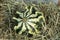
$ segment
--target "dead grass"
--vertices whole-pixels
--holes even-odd
[[[40,11],[44,13],[45,21],[45,26],[44,24],[42,28],[41,26],[40,33],[40,34],[35,35],[31,37],[29,37],[26,35],[22,35],[16,34],[16,33],[13,29],[14,25],[17,25],[15,21],[13,20],[12,19],[13,15],[14,16],[15,11],[19,9],[21,5],[17,5],[17,2],[16,1],[12,2],[14,1],[10,2],[12,1],[3,1],[3,3],[0,3],[0,40],[60,40],[60,8],[59,10],[60,7],[55,5],[56,4],[51,3],[53,4],[50,3],[48,4],[40,4],[36,6],[38,9]]]

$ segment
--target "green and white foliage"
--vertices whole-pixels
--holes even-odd
[[[38,28],[40,27],[40,23],[39,25],[40,22],[42,26],[42,20],[44,23],[44,18],[43,13],[36,10],[34,6],[28,6],[27,8],[26,6],[26,11],[22,13],[18,11],[16,11],[16,14],[20,15],[19,16],[19,18],[13,17],[14,20],[18,21],[18,25],[14,27],[14,30],[18,31],[16,32],[20,34],[21,34],[25,32],[32,34],[34,34],[39,33]]]

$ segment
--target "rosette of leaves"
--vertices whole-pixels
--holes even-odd
[[[44,17],[42,12],[37,11],[34,6],[30,6],[26,7],[26,8],[25,12],[22,13],[18,11],[16,11],[16,14],[20,15],[19,16],[19,18],[14,17],[12,18],[18,22],[18,25],[16,26],[14,26],[14,31],[15,29],[17,33],[21,34],[26,32],[27,33],[34,34],[39,33],[38,29],[40,26],[40,22],[42,25],[42,21],[44,21]]]

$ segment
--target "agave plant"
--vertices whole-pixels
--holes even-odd
[[[14,31],[15,30],[20,34],[21,34],[27,31],[27,33],[33,34],[38,33],[39,33],[38,29],[36,28],[40,27],[39,24],[41,21],[41,19],[43,19],[42,21],[44,21],[44,18],[43,13],[36,10],[34,6],[28,6],[27,8],[26,6],[26,11],[23,13],[22,13],[18,11],[16,11],[16,14],[20,15],[19,16],[19,18],[13,17],[14,20],[18,21],[18,25],[14,27]]]

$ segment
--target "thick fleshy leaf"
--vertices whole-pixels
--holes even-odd
[[[23,13],[21,13],[18,11],[16,11],[16,12],[19,16],[23,18]]]
[[[17,24],[19,25],[17,26],[15,26],[14,29],[17,30],[20,26],[21,28],[22,22],[21,22]]]
[[[24,32],[26,30],[25,23],[23,23],[22,29],[19,33],[19,34],[23,34],[21,33]]]
[[[13,18],[13,19],[19,22],[22,20],[22,19],[14,17]]]

